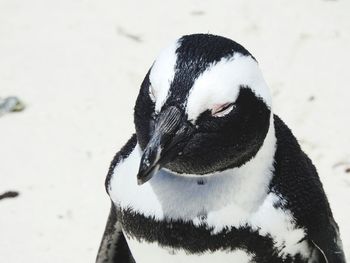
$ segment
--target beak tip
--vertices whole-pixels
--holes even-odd
[[[143,180],[138,178],[137,181],[137,183],[139,186],[145,183],[144,182]]]
[[[147,181],[151,179],[152,176],[150,176],[142,177],[138,175],[137,178],[137,184],[140,186],[147,182]]]
[[[157,165],[153,167],[152,168],[145,171],[146,170],[140,170],[137,176],[137,183],[138,185],[142,185],[151,179],[158,170],[159,170],[160,166],[158,165]]]

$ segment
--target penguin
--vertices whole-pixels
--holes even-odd
[[[241,45],[227,38],[209,34],[194,34],[181,37],[160,53],[143,80],[134,110],[135,133],[115,156],[108,171],[105,186],[111,200],[111,208],[97,257],[96,262],[176,263],[216,262],[299,263],[344,263],[345,259],[338,228],[316,169],[287,126],[272,110],[271,95],[254,56]]]

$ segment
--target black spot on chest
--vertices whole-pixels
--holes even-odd
[[[197,184],[200,185],[205,185],[206,183],[207,182],[203,179],[201,178],[197,180]]]

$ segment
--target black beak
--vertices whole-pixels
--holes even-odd
[[[154,132],[144,151],[142,156],[138,174],[137,175],[137,181],[139,185],[141,185],[151,179],[154,174],[163,166],[168,162],[174,159],[182,149],[184,144],[189,138],[193,129],[190,123],[184,120],[184,115],[181,110],[174,106],[170,106],[161,112],[155,123]]]

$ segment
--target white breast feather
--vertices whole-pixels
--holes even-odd
[[[268,187],[273,171],[273,165],[276,140],[274,132],[273,121],[271,121],[270,128],[263,145],[255,157],[247,163],[238,169],[232,169],[213,175],[202,177],[191,175],[175,175],[163,169],[158,172],[150,181],[140,186],[137,183],[136,176],[141,156],[141,151],[138,144],[128,158],[116,166],[110,185],[110,195],[114,203],[121,208],[131,208],[135,211],[146,216],[154,216],[156,220],[163,220],[164,218],[179,219],[192,222],[197,225],[203,222],[214,229],[213,234],[221,231],[225,227],[239,227],[247,224],[264,236],[268,234],[274,239],[277,247],[281,249],[280,256],[292,255],[298,253],[305,257],[310,257],[310,251],[305,241],[298,243],[305,235],[304,230],[296,228],[291,213],[278,208],[274,208],[273,204],[278,201],[278,197],[272,193],[268,194]],[[197,184],[198,178],[204,178],[205,182],[202,186]],[[137,244],[131,240],[127,240],[132,247],[142,246]],[[158,246],[155,244],[148,244],[147,246]],[[205,214],[206,218],[201,217]]]

